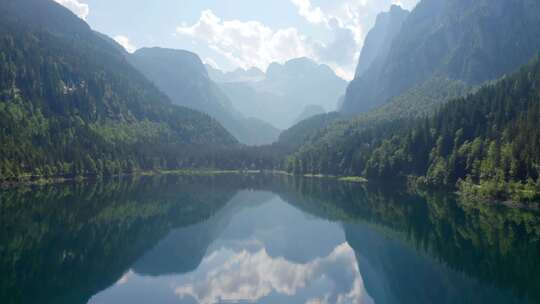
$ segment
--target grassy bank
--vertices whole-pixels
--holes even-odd
[[[367,183],[368,181],[366,178],[358,176],[347,176],[345,177],[339,177],[338,180],[343,182],[356,183]]]

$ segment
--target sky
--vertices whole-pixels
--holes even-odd
[[[419,0],[152,0],[54,0],[70,9],[81,18],[88,22],[93,29],[112,37],[130,52],[142,47],[162,47],[187,50],[197,53],[205,63],[226,71],[240,67],[245,69],[256,67],[264,71],[272,61],[282,63],[293,58],[308,57],[319,63],[328,65],[341,77],[349,80],[353,77],[357,62],[366,34],[373,25],[378,14],[389,9],[392,4],[399,5],[409,10],[413,8]]]

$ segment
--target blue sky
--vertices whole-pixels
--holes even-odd
[[[114,38],[131,51],[141,47],[149,47],[156,46],[188,50],[196,53],[206,62],[224,70],[230,70],[238,67],[247,68],[255,66],[263,70],[272,62],[281,62],[298,57],[308,57],[320,63],[328,64],[342,77],[350,79],[354,73],[357,59],[367,32],[372,26],[378,13],[388,10],[392,4],[397,4],[411,10],[419,0],[153,0],[54,0],[69,8],[76,14],[87,21],[93,28]]]

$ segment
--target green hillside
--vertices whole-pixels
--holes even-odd
[[[540,130],[537,126],[540,116],[540,62],[536,59],[520,71],[493,84],[489,84],[465,98],[456,99],[444,106],[434,116],[419,119],[383,121],[367,126],[356,121],[356,125],[350,122],[332,125],[324,135],[302,147],[299,152],[289,159],[288,169],[293,172],[365,176],[371,179],[393,179],[410,176],[419,177],[418,181],[431,186],[454,186],[458,184],[467,192],[474,192],[480,196],[504,199],[511,197],[518,200],[532,200],[537,198],[540,191]]]
[[[89,26],[66,9],[52,1],[24,0],[7,0],[0,7],[0,125],[0,179],[15,179],[25,176],[37,176],[101,174],[113,174],[141,169],[174,168],[197,165],[184,162],[191,152],[183,146],[190,145],[191,151],[196,146],[230,146],[236,144],[236,140],[221,126],[207,115],[185,108],[172,105],[169,99],[127,63],[122,52],[91,30]]]

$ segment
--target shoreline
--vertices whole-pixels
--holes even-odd
[[[5,180],[0,180],[0,189],[6,189],[27,186],[44,186],[72,182],[79,182],[128,177],[133,177],[177,175],[194,176],[206,176],[228,174],[256,174],[267,173],[269,172],[273,174],[285,174],[285,172],[281,173],[278,171],[252,170],[193,170],[160,170],[138,171],[131,173],[125,173],[113,175],[102,176],[94,175],[90,175],[70,177],[63,176],[49,177],[29,176],[16,180],[11,181]]]
[[[167,175],[203,176],[230,174],[265,174],[289,176],[294,176],[315,179],[333,179],[342,182],[365,184],[369,181],[367,179],[359,176],[341,176],[317,174],[309,174],[297,175],[281,170],[222,170],[200,169],[180,169],[178,170],[158,170],[138,171],[131,173],[125,173],[105,176],[91,175],[77,176],[73,177],[69,176],[42,177],[38,176],[26,176],[17,180],[10,181],[6,180],[0,180],[0,189],[22,186],[42,186],[70,182],[79,182],[91,180],[97,180],[127,177],[133,177]]]
[[[0,180],[0,190],[6,190],[21,187],[39,187],[67,183],[78,183],[86,181],[98,181],[108,179],[131,177],[162,176],[172,175],[185,176],[213,176],[229,174],[238,175],[268,174],[272,175],[294,176],[312,179],[330,179],[345,183],[358,184],[366,184],[370,181],[364,177],[356,176],[340,176],[317,174],[318,175],[310,174],[297,175],[281,170],[221,170],[199,169],[180,169],[178,170],[160,170],[138,171],[131,173],[124,173],[115,175],[103,176],[90,175],[70,177],[62,176],[44,178],[46,177],[28,176],[14,181]],[[533,210],[537,211],[540,210],[540,202],[525,203],[508,200],[492,199],[488,199],[481,197],[473,197],[469,194],[465,194],[458,190],[453,193],[457,195],[463,200],[479,204],[504,206],[508,208],[517,209]]]

